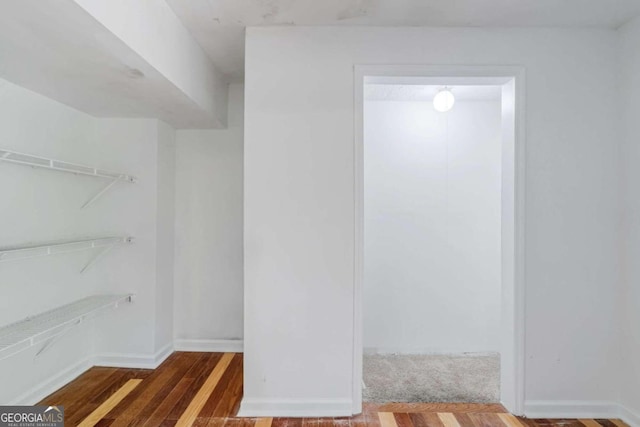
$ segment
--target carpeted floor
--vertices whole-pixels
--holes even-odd
[[[499,355],[486,355],[464,354],[460,355],[364,355],[364,384],[363,397],[365,401],[378,403],[387,402],[449,402],[494,403],[500,401],[500,362]]]

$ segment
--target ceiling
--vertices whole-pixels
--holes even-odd
[[[14,0],[4,0],[0,17],[0,77],[96,117],[157,117],[178,128],[206,128],[218,126],[212,114],[204,109],[183,91],[129,46],[72,1]]]
[[[9,81],[97,117],[158,117],[178,127],[189,127],[199,122],[195,119],[201,115],[190,100],[173,88],[159,72],[149,65],[105,28],[89,19],[83,11],[68,2],[46,2],[38,0],[21,0],[3,4],[4,12],[0,17],[0,75]]]
[[[400,84],[365,84],[364,89],[364,99],[370,101],[405,101],[432,102],[434,97],[444,86],[432,85]],[[501,86],[489,85],[467,85],[465,86],[447,86],[453,93],[457,101],[497,101],[501,99],[502,90]]]
[[[325,25],[385,26],[464,26],[487,27],[597,27],[616,28],[640,14],[640,0],[634,0],[166,0],[220,70],[236,80],[241,80],[244,72],[244,28],[249,26],[292,25],[308,26]]]

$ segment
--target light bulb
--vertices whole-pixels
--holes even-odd
[[[435,109],[439,112],[446,112],[452,109],[455,102],[455,98],[452,92],[448,89],[443,89],[435,95],[433,102]]]

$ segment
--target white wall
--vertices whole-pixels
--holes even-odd
[[[431,102],[365,101],[364,108],[364,213],[365,217],[364,336],[365,351],[388,353],[500,352],[501,286],[501,103],[499,98],[492,101],[458,101],[449,113],[437,113]]]
[[[156,272],[157,278],[156,316],[155,321],[156,332],[154,352],[161,351],[165,346],[173,344],[173,308],[175,247],[174,243],[175,229],[175,187],[176,139],[175,130],[170,126],[162,122],[158,122],[157,161],[157,206],[156,210],[157,222]]]
[[[135,237],[135,243],[129,247],[118,248],[108,255],[115,262],[108,266],[100,262],[100,268],[92,271],[92,276],[101,281],[98,291],[103,293],[118,292],[134,292],[137,296],[134,309],[123,310],[115,315],[96,319],[97,328],[102,332],[95,334],[95,352],[113,359],[123,355],[154,354],[157,266],[156,262],[158,238],[157,233],[157,164],[158,158],[157,135],[157,122],[153,120],[123,119],[99,119],[94,122],[94,132],[81,150],[83,163],[105,162],[109,158],[114,164],[110,169],[123,170],[137,177],[139,182],[128,187],[114,189],[95,206],[95,215],[87,226],[99,234],[106,233],[106,228],[111,229],[110,234],[123,232]],[[77,226],[67,218],[65,222],[70,233]],[[100,363],[108,364],[110,360],[105,360]]]
[[[617,180],[619,161],[616,143],[616,33],[608,30],[363,28],[250,28],[247,33],[245,131],[245,377],[243,408],[276,412],[290,407],[350,409],[352,384],[354,257],[354,157],[353,64],[419,64],[522,65],[526,67],[526,337],[525,396],[529,411],[554,409],[571,402],[615,401],[618,396],[619,341],[616,335],[618,300],[614,291],[618,278],[618,243],[615,225],[619,214]]]
[[[622,119],[623,139],[621,154],[624,164],[624,173],[622,185],[625,189],[623,204],[624,208],[624,220],[621,232],[623,239],[623,287],[621,295],[623,335],[621,353],[624,362],[621,380],[622,404],[635,413],[635,423],[640,425],[640,394],[638,387],[640,380],[640,268],[638,261],[640,254],[640,171],[638,167],[640,160],[640,123],[637,119],[640,115],[640,17],[620,29],[621,46],[620,53],[621,57],[620,66],[621,73],[620,88],[620,109],[623,113]]]
[[[0,402],[35,403],[53,382],[68,380],[93,363],[154,365],[156,358],[156,344],[172,333],[158,330],[155,324],[156,310],[165,304],[161,287],[156,288],[157,252],[164,252],[158,234],[158,174],[173,182],[170,170],[166,174],[158,170],[159,128],[167,129],[155,120],[96,119],[0,79],[0,139],[5,148],[131,174],[140,179],[135,185],[119,184],[86,210],[80,210],[81,205],[107,183],[103,180],[8,164],[0,164],[0,189],[4,195],[0,211],[0,220],[6,225],[0,232],[0,246],[8,246],[33,242],[91,236],[130,235],[137,238],[132,245],[114,248],[83,275],[79,272],[92,255],[91,251],[0,263],[0,324],[6,324],[92,294],[135,292],[138,297],[134,304],[124,306],[72,331],[39,358],[34,358],[37,347],[0,361]],[[171,132],[164,132],[162,146],[170,146]],[[171,152],[162,156],[170,163]],[[171,311],[159,315],[171,316]],[[94,354],[101,356],[98,362]]]
[[[243,189],[243,85],[230,84],[229,128],[224,130],[182,130],[177,132],[176,186],[175,311],[175,329],[176,347],[184,349],[224,349],[220,346],[234,343],[219,343],[219,339],[237,341],[236,350],[243,336]]]

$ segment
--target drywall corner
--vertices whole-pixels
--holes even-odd
[[[176,134],[174,128],[159,120],[157,126],[158,133],[157,138],[157,165],[156,236],[156,272],[155,347],[156,351],[171,343],[173,336],[173,323],[174,263],[175,213],[175,181],[176,159]]]
[[[634,414],[640,414],[640,394],[638,387],[640,380],[640,312],[640,267],[637,260],[640,255],[640,172],[638,165],[640,161],[640,123],[637,119],[640,115],[640,16],[618,29],[619,41],[619,105],[621,113],[621,126],[622,132],[620,156],[622,167],[621,185],[623,192],[621,207],[622,211],[622,227],[619,234],[622,239],[622,273],[621,277],[622,287],[619,295],[621,332],[620,347],[616,353],[622,360],[620,364],[619,381],[620,402],[631,419]]]

